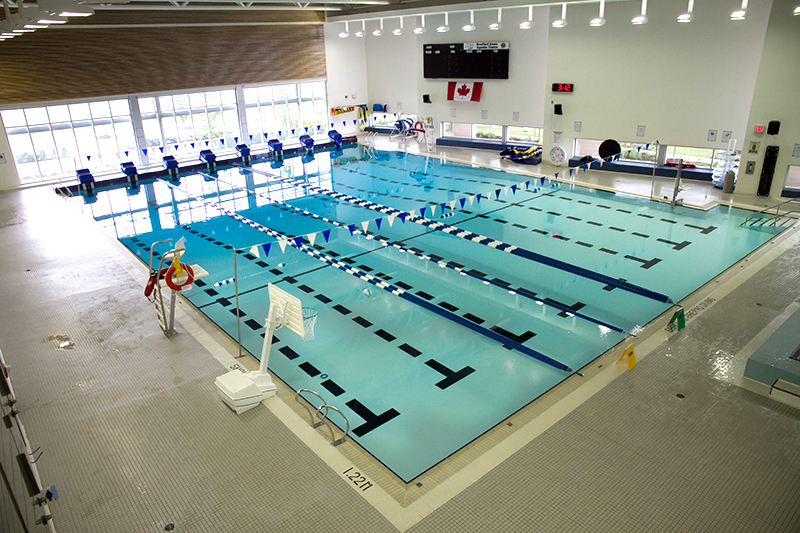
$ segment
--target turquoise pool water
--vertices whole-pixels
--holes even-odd
[[[335,158],[321,152],[311,161],[293,157],[276,169],[267,164],[219,170],[215,176],[185,175],[177,189],[159,181],[132,195],[123,189],[102,193],[92,208],[94,217],[146,263],[151,242],[186,237],[186,262],[199,264],[210,273],[184,296],[235,339],[237,335],[234,284],[213,286],[234,276],[233,254],[237,259],[242,345],[259,356],[268,306],[267,283],[275,283],[318,311],[314,340],[304,341],[287,329],[276,331],[269,368],[293,389],[312,388],[347,416],[352,429],[351,437],[407,483],[570,376],[562,367],[578,370],[671,306],[625,288],[635,287],[678,301],[773,237],[778,230],[739,226],[749,212],[720,207],[705,211],[666,205],[628,196],[537,180],[499,171],[458,165],[426,157],[356,147]],[[529,258],[536,254],[580,268],[571,272]],[[530,354],[540,354],[563,366],[548,364]],[[290,242],[275,240],[282,233]]]

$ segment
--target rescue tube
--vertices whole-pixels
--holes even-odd
[[[155,285],[159,278],[163,278],[166,274],[168,270],[166,267],[159,272],[153,271],[150,276],[144,290],[144,295],[149,299],[154,289]]]

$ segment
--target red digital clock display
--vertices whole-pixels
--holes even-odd
[[[552,92],[573,92],[574,88],[574,84],[564,83],[552,83]]]

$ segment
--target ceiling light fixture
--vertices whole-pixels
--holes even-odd
[[[552,27],[557,28],[562,28],[567,26],[566,16],[567,4],[562,2],[562,11],[561,18],[557,20],[552,23]]]
[[[66,17],[85,17],[93,15],[93,12],[70,12],[66,11],[60,13],[59,16]]]
[[[733,12],[731,15],[731,20],[744,20],[746,15],[746,11],[748,3],[748,0],[742,0],[741,9]]]
[[[360,30],[355,31],[354,34],[355,37],[364,37],[365,33],[365,20],[362,20],[362,29]]]
[[[24,23],[23,28],[34,29],[40,29],[49,27],[47,25],[31,24],[25,24]]]
[[[33,29],[14,29],[11,31],[18,34],[21,33],[30,33],[36,31]]]
[[[349,28],[348,21],[344,21],[345,26],[345,30],[339,33],[338,36],[340,38],[346,38],[350,36],[349,32]]]
[[[476,27],[474,23],[474,11],[470,9],[470,20],[469,24],[462,26],[462,31],[469,32],[473,31],[477,28]]]
[[[795,8],[793,12],[793,15],[797,16],[800,15],[800,6],[799,6]]]
[[[687,13],[682,14],[678,16],[678,21],[683,23],[687,23],[691,21],[693,17],[692,13],[693,11],[694,0],[689,0],[688,3]]]
[[[636,25],[645,24],[648,20],[646,14],[647,4],[647,0],[642,0],[641,15],[637,16],[632,19],[632,23]]]
[[[590,22],[590,26],[597,27],[605,25],[606,22],[604,18],[604,10],[605,0],[600,0],[599,15],[598,17],[591,20]]]
[[[444,14],[445,19],[444,24],[444,25],[437,27],[437,32],[442,33],[449,32],[450,30],[448,23],[448,14],[446,11]]]
[[[498,15],[497,22],[494,22],[489,25],[489,29],[494,31],[498,30],[502,28],[502,8],[498,8]]]
[[[420,26],[419,26],[413,30],[413,33],[418,35],[426,32],[425,23],[425,16],[423,13],[421,16],[420,14],[421,22]]]
[[[40,24],[64,24],[68,21],[64,20],[46,19],[41,19],[37,21]]]
[[[403,16],[399,17],[400,21],[400,23],[399,28],[394,29],[392,32],[393,35],[398,36],[402,34],[403,26]]]
[[[380,28],[373,31],[372,34],[377,37],[380,36],[381,36],[383,28],[383,18],[380,18]]]
[[[532,14],[533,6],[531,5],[532,6],[528,6],[528,20],[524,21],[521,22],[519,26],[520,29],[524,29],[526,30],[531,28],[532,24]]]

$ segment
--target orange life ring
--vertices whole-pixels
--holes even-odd
[[[194,279],[194,273],[190,266],[186,264],[182,264],[182,268],[185,270],[186,276],[185,281],[178,283],[173,277],[175,273],[174,264],[167,269],[165,276],[166,283],[172,290],[179,291],[184,287],[190,285]]]

